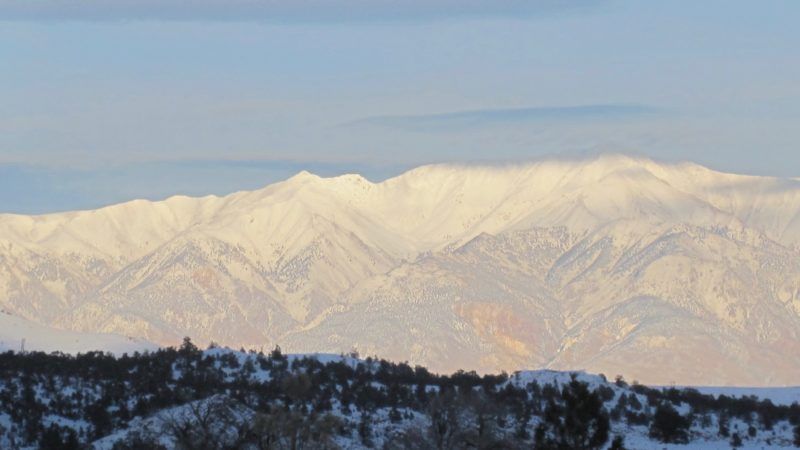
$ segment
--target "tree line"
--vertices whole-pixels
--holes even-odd
[[[277,348],[270,353],[200,349],[187,338],[181,347],[119,356],[98,352],[73,355],[33,352],[0,354],[0,447],[6,448],[81,449],[102,438],[118,449],[172,448],[193,449],[336,449],[347,443],[367,448],[400,449],[625,449],[624,430],[642,429],[653,439],[666,443],[687,443],[696,438],[695,430],[711,428],[734,447],[749,439],[766,436],[778,426],[793,426],[795,444],[800,446],[800,405],[776,405],[768,400],[705,395],[693,389],[656,389],[623,381],[588,383],[575,374],[559,383],[542,383],[506,374],[484,375],[462,371],[448,375],[434,374],[423,367],[377,359],[290,357]]]

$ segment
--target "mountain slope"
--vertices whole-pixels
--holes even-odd
[[[440,371],[466,367],[487,370],[545,367],[621,373],[650,383],[717,384],[788,384],[800,377],[800,363],[790,356],[800,352],[800,181],[724,174],[691,163],[667,164],[615,154],[582,160],[551,160],[508,166],[426,165],[378,184],[354,174],[325,179],[305,172],[257,191],[202,198],[173,197],[162,202],[135,201],[96,210],[39,216],[0,215],[0,307],[19,317],[56,328],[137,336],[161,344],[175,344],[184,334],[203,341],[257,348],[279,344],[294,352],[352,350],[428,365]]]
[[[92,333],[83,333],[53,329],[27,321],[0,311],[0,352],[10,351],[34,351],[74,353],[81,352],[94,348],[119,355],[141,351],[158,349],[156,345],[137,339],[110,334]]]

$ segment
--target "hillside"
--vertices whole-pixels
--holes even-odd
[[[157,346],[142,340],[111,334],[89,333],[83,333],[46,327],[8,314],[0,310],[0,352],[9,351],[30,351],[76,353],[84,351],[88,348],[100,348],[107,352],[119,355],[147,350],[157,350]]]
[[[188,340],[178,349],[171,348],[116,358],[96,353],[74,356],[0,353],[0,448],[17,448],[35,445],[43,449],[71,450],[86,447],[99,450],[195,448],[208,450],[237,449],[361,449],[378,448],[395,450],[464,449],[635,449],[640,450],[674,448],[725,449],[738,446],[749,449],[800,447],[800,407],[797,402],[785,404],[754,396],[705,395],[694,389],[653,388],[580,372],[533,371],[481,376],[461,370],[449,376],[433,374],[423,367],[367,358],[333,355],[283,355],[277,348],[268,354],[213,348],[201,352]],[[770,393],[778,398],[797,390],[774,388]]]
[[[256,191],[199,198],[175,197],[159,202],[135,201],[96,210],[37,216],[0,215],[0,307],[14,316],[43,326],[79,332],[119,334],[169,346],[190,335],[196,341],[259,349],[279,344],[291,352],[360,352],[429,366],[435,370],[473,369],[487,371],[545,368],[622,374],[648,383],[700,385],[788,385],[800,379],[800,285],[800,181],[724,174],[691,163],[669,164],[616,155],[579,160],[551,160],[508,166],[428,165],[376,184],[354,174],[325,179],[306,172]]]

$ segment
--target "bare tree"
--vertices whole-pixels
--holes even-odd
[[[160,417],[163,431],[174,440],[176,449],[183,450],[220,450],[229,448],[238,437],[238,430],[242,422],[241,414],[237,412],[236,404],[226,396],[215,396],[208,399],[187,404],[181,408],[164,414]]]
[[[268,414],[258,414],[254,417],[246,434],[250,437],[245,441],[259,450],[303,450],[308,449],[335,450],[339,448],[334,439],[342,424],[340,419],[330,414],[318,415],[305,415],[293,410],[279,409]]]

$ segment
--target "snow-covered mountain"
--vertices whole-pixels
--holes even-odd
[[[723,174],[691,163],[669,164],[616,154],[581,160],[544,160],[536,163],[502,166],[433,165],[421,167],[377,184],[354,174],[325,179],[305,172],[257,191],[199,198],[175,197],[159,202],[135,201],[96,210],[37,216],[0,215],[0,307],[14,315],[45,326],[83,332],[120,334],[169,345],[188,335],[197,341],[266,349],[278,344],[290,352],[358,352],[423,364],[435,369],[515,370],[525,368],[584,369],[659,384],[796,384],[800,373],[800,235],[800,180]]]

